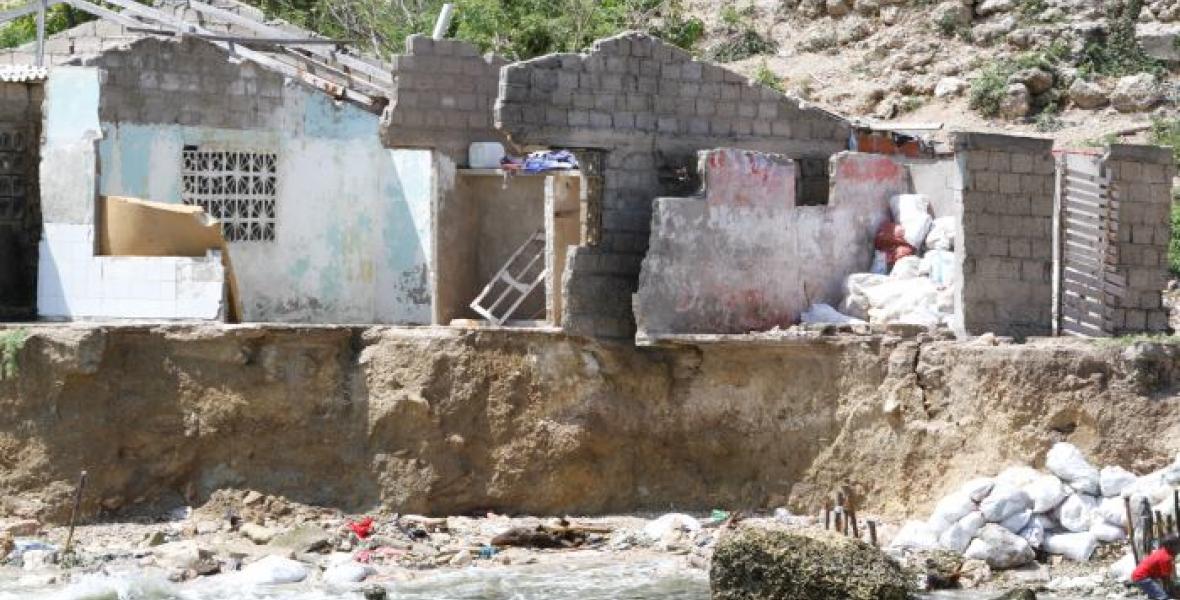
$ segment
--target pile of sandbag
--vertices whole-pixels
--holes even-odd
[[[891,197],[889,205],[893,220],[882,224],[875,239],[876,252],[872,272],[851,274],[845,280],[845,297],[839,312],[850,318],[866,320],[872,323],[908,323],[932,326],[948,324],[954,312],[954,285],[958,268],[954,258],[955,217],[932,218],[928,198],[920,194],[902,194]]]
[[[1180,482],[1180,456],[1170,467],[1139,477],[1116,465],[1100,469],[1090,464],[1076,447],[1067,443],[1057,443],[1048,453],[1044,472],[1025,466],[1011,467],[994,477],[974,479],[940,501],[928,521],[912,521],[906,524],[891,543],[891,547],[899,551],[944,549],[962,553],[965,557],[985,560],[991,568],[1001,569],[1017,567],[1032,561],[1036,550],[1078,561],[1087,561],[1099,544],[1124,541],[1127,536],[1125,498],[1131,498],[1132,519],[1140,520],[1147,510],[1174,515],[1173,491]]]

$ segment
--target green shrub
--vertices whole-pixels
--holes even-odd
[[[778,76],[770,69],[765,61],[763,61],[756,72],[754,77],[754,81],[759,84],[775,90],[781,93],[784,92],[784,85],[782,79]]]
[[[18,356],[29,336],[27,330],[19,329],[0,331],[0,380],[15,378],[19,375],[19,369]]]
[[[1149,57],[1139,45],[1135,35],[1137,21],[1143,4],[1143,0],[1106,0],[1105,6],[1108,17],[1108,31],[1104,39],[1088,41],[1078,62],[1079,72],[1083,77],[1093,74],[1112,76],[1123,76],[1147,71],[1161,73],[1165,70],[1162,63]]]
[[[711,59],[720,62],[732,62],[759,55],[775,53],[777,46],[750,27],[731,36],[713,48],[709,55]]]
[[[1006,93],[1008,77],[1012,74],[1013,70],[1007,65],[997,63],[988,66],[981,70],[977,77],[971,84],[969,92],[969,107],[985,117],[991,118],[999,115],[1001,103]]]
[[[1180,202],[1177,197],[1177,192],[1175,191],[1170,215],[1171,227],[1171,236],[1169,244],[1168,259],[1170,270],[1173,275],[1180,276]]]
[[[1171,118],[1153,117],[1150,128],[1148,131],[1148,139],[1151,144],[1171,148],[1175,159],[1180,163],[1180,118]]]
[[[14,20],[5,25],[0,25],[0,48],[13,48],[34,41],[36,37],[36,20],[34,15],[28,15]],[[75,9],[67,4],[58,4],[50,8],[46,14],[46,34],[51,35],[69,29],[78,25],[96,19],[92,15]]]

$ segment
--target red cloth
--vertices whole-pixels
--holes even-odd
[[[372,534],[374,520],[370,517],[366,517],[359,522],[349,522],[347,526],[361,539],[365,539]]]
[[[1166,548],[1159,548],[1152,553],[1139,564],[1134,570],[1132,574],[1132,581],[1137,582],[1147,579],[1156,579],[1169,580],[1172,576],[1174,572],[1174,556],[1168,552]]]
[[[906,242],[904,228],[899,224],[889,221],[885,221],[880,226],[875,236],[874,243],[875,249],[884,252],[887,258],[887,263],[890,267],[903,257],[915,254],[915,248]]]

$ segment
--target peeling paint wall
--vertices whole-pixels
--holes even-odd
[[[866,198],[833,196],[831,206],[794,206],[797,164],[783,156],[728,150],[703,151],[701,165],[707,187],[704,197],[656,199],[649,251],[643,262],[635,308],[641,336],[694,333],[748,333],[796,324],[802,311],[815,302],[837,303],[841,298],[843,281],[848,274],[867,270],[871,261],[872,235],[882,216],[878,203]]]
[[[104,194],[130,196],[165,202],[182,202],[182,152],[185,145],[277,153],[276,239],[272,242],[233,242],[229,246],[247,321],[427,324],[431,322],[430,264],[432,160],[428,150],[387,150],[379,140],[379,117],[348,104],[338,104],[322,93],[280,79],[247,63],[218,74],[223,88],[253,87],[268,99],[273,110],[242,113],[222,99],[227,116],[214,114],[217,101],[191,116],[188,107],[174,106],[172,112],[138,96],[133,101],[150,109],[131,111],[132,121],[114,118],[130,111],[127,106],[104,106],[103,139],[99,145],[102,170],[98,189]],[[174,53],[178,72],[207,78],[225,57],[197,42],[200,53]],[[117,84],[132,69],[145,67],[139,56],[155,47],[146,44],[106,66]],[[104,102],[128,103],[118,86],[108,100],[104,84]],[[141,96],[155,93],[150,87],[141,90]]]

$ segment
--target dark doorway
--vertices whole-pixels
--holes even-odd
[[[0,83],[0,320],[19,320],[32,318],[36,316],[38,247],[41,227],[38,177],[40,125],[43,92],[40,84],[14,83]]]

